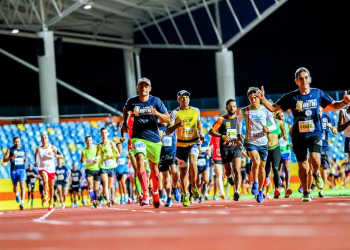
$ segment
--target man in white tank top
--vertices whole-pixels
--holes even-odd
[[[338,128],[338,132],[340,132],[344,131],[345,142],[344,147],[344,152],[347,153],[349,158],[350,158],[350,105],[347,105],[349,106],[345,108],[340,110],[339,115],[338,125],[337,130]],[[350,91],[350,89],[348,92],[349,95]]]
[[[36,148],[35,157],[35,167],[38,167],[38,171],[40,176],[42,177],[44,190],[43,189],[44,195],[43,200],[44,204],[48,198],[49,193],[49,206],[48,210],[51,211],[53,207],[54,184],[55,180],[55,158],[64,159],[62,155],[55,146],[49,144],[48,134],[43,134],[41,137],[42,145]],[[49,192],[47,191],[49,187]]]

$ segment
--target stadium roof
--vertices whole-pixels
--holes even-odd
[[[126,49],[143,48],[209,49],[220,50],[229,47],[282,5],[288,0],[93,0],[0,0],[0,34],[37,38],[36,33],[43,30],[53,30],[56,37],[61,37],[66,42]]]

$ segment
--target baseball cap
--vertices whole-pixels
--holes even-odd
[[[142,77],[144,78],[140,78],[138,81],[137,85],[143,82],[147,83],[150,87],[151,86],[151,82],[148,78]]]
[[[185,94],[189,94],[187,95],[190,96],[190,93],[189,92],[185,90],[182,90],[177,93],[177,97],[181,96]]]

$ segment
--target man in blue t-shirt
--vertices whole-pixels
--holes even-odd
[[[150,80],[146,78],[142,78],[138,80],[137,87],[138,95],[129,98],[126,103],[123,109],[123,116],[124,120],[123,127],[123,132],[128,132],[129,128],[127,124],[130,112],[134,114],[134,120],[132,137],[131,141],[137,164],[137,173],[143,192],[143,197],[141,202],[141,206],[149,204],[148,199],[149,195],[147,182],[147,176],[145,168],[144,158],[147,157],[151,170],[151,174],[154,192],[153,193],[153,204],[155,208],[158,208],[160,204],[159,199],[158,185],[159,179],[159,172],[158,165],[160,158],[162,144],[157,125],[158,121],[168,123],[170,122],[170,117],[164,104],[159,98],[149,95],[152,89]]]
[[[299,177],[304,188],[303,197],[302,201],[306,202],[311,201],[310,193],[307,176],[309,169],[307,158],[307,151],[309,148],[310,154],[310,158],[313,168],[313,176],[317,186],[320,190],[325,186],[319,172],[319,168],[321,163],[322,137],[323,131],[319,111],[319,107],[323,107],[329,106],[334,109],[340,109],[349,104],[350,102],[350,96],[345,93],[342,101],[334,101],[331,97],[321,90],[316,88],[310,88],[311,78],[309,70],[303,67],[298,69],[295,74],[295,83],[298,85],[299,89],[288,93],[281,97],[275,104],[271,104],[265,97],[263,86],[257,95],[262,101],[263,105],[272,112],[275,112],[281,110],[285,111],[291,109],[294,116],[294,120],[292,132],[292,140],[294,152],[298,161],[299,169]]]
[[[26,157],[26,152],[21,146],[21,141],[19,137],[14,137],[13,142],[14,146],[13,146],[7,150],[3,159],[3,162],[9,162],[10,160],[11,168],[11,178],[13,186],[13,191],[16,195],[16,202],[21,204],[20,205],[20,210],[24,210],[25,190],[26,172],[25,168],[25,164],[28,160]],[[21,196],[19,196],[19,194],[17,186],[18,182],[20,183],[21,192]]]
[[[57,188],[59,197],[62,204],[61,208],[64,209],[65,209],[65,204],[66,198],[68,191],[68,182],[70,178],[70,170],[64,165],[62,165],[62,159],[57,159],[57,166],[56,170],[57,182]]]
[[[321,119],[323,133],[322,136],[322,142],[321,161],[320,170],[321,176],[324,182],[325,183],[327,179],[327,171],[330,167],[329,159],[331,154],[330,151],[328,143],[328,138],[329,132],[330,130],[333,134],[337,134],[337,128],[335,127],[335,123],[333,119],[330,116],[323,112],[323,108],[321,107],[320,106],[319,111]],[[323,192],[324,188],[325,189],[325,185],[319,192],[319,196],[320,198],[324,198],[325,196]]]
[[[161,155],[160,159],[159,170],[163,175],[163,180],[167,195],[167,200],[164,207],[172,207],[172,198],[171,191],[173,191],[174,195],[176,201],[180,202],[180,195],[178,190],[177,185],[179,178],[178,164],[176,154],[176,147],[177,137],[175,132],[168,135],[166,135],[167,124],[162,123],[159,127],[159,132],[161,136],[162,144]],[[171,184],[170,175],[171,174],[172,182]]]

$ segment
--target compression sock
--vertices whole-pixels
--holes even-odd
[[[89,193],[92,200],[94,202],[96,198],[95,195],[95,191],[93,190],[89,190]]]
[[[140,182],[140,185],[142,189],[144,195],[147,194],[148,194],[148,185],[147,174],[145,170],[143,171],[139,171],[137,172],[138,178]]]
[[[152,173],[151,174],[152,181],[153,185],[153,189],[155,193],[156,192],[158,191],[159,178],[159,174],[157,175],[156,175]]]

